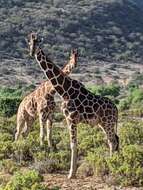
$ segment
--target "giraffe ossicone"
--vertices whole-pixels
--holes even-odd
[[[117,108],[113,102],[109,99],[105,97],[95,95],[85,88],[85,86],[80,82],[76,80],[72,79],[68,76],[64,75],[60,68],[56,65],[43,53],[43,56],[45,56],[45,61],[42,63],[38,54],[39,48],[37,41],[38,37],[36,34],[34,39],[32,36],[32,33],[29,42],[29,47],[30,55],[34,55],[41,68],[46,76],[50,81],[55,91],[59,94],[62,99],[62,110],[67,122],[70,135],[71,153],[71,161],[70,170],[68,178],[72,178],[76,176],[77,162],[77,124],[81,122],[83,123],[87,123],[91,125],[99,125],[105,133],[106,133],[110,150],[110,156],[115,151],[119,150],[119,138],[117,135],[117,130],[118,112]]]

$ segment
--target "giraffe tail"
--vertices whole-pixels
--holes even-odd
[[[115,131],[117,135],[117,128],[118,122],[116,120],[115,127]]]

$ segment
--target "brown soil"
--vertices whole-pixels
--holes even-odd
[[[104,180],[100,178],[100,179],[94,176],[92,177],[82,177],[84,178],[77,176],[77,178],[75,179],[67,179],[67,175],[63,174],[46,174],[44,177],[44,182],[49,188],[58,187],[62,190],[143,190],[143,188],[133,187],[123,187],[125,188],[115,186],[111,186],[104,182]]]

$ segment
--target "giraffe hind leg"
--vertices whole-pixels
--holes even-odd
[[[15,140],[16,142],[19,138],[22,132],[25,122],[26,121],[22,118],[18,120],[17,123],[16,131],[15,136]]]
[[[29,116],[28,120],[25,121],[25,126],[22,132],[22,135],[25,137],[27,137],[33,124],[34,120],[34,118],[30,117]]]
[[[110,156],[112,156],[113,152],[118,151],[119,151],[119,138],[117,134],[115,133],[114,124],[103,124],[100,126],[102,129],[106,134],[108,140],[108,144],[110,149]]]

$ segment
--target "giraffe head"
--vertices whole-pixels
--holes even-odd
[[[28,37],[28,42],[30,54],[30,56],[34,56],[36,49],[36,47],[38,43],[39,42],[37,33],[33,33],[33,32],[29,34]]]
[[[77,66],[78,54],[78,50],[76,49],[72,49],[71,51],[70,58],[71,65],[72,65],[72,63],[75,68]]]

